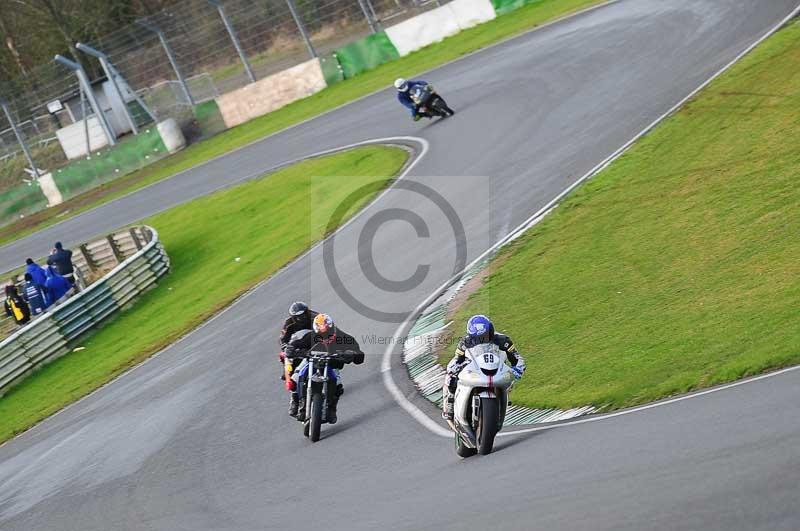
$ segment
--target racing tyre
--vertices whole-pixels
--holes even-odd
[[[481,410],[477,430],[478,452],[482,455],[487,455],[492,452],[494,440],[498,430],[498,418],[499,412],[498,403],[496,398],[481,398]]]
[[[320,432],[322,421],[323,397],[321,391],[316,391],[312,393],[311,401],[311,417],[309,423],[309,436],[312,442],[317,442],[320,437]]]

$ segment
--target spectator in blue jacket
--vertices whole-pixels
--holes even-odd
[[[23,297],[27,302],[30,308],[30,313],[33,316],[43,313],[47,306],[45,295],[41,287],[34,283],[30,273],[26,273]]]
[[[26,273],[31,275],[32,281],[43,289],[45,288],[45,284],[47,279],[47,275],[44,269],[36,263],[30,257],[26,261]]]
[[[49,306],[55,303],[60,299],[70,290],[71,286],[69,281],[55,271],[52,266],[48,266],[46,272],[47,278],[45,286],[49,301]]]

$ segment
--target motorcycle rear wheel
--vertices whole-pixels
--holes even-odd
[[[440,117],[445,117],[449,116],[443,105],[443,101],[438,95],[434,95],[430,104],[430,108],[434,113]]]
[[[487,455],[492,452],[494,440],[498,431],[498,418],[499,412],[498,403],[496,398],[481,398],[481,411],[477,429],[478,454]]]
[[[316,391],[312,394],[311,401],[311,416],[309,424],[309,436],[312,442],[316,442],[319,440],[322,420],[323,397],[321,391]]]

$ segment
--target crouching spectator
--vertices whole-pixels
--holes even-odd
[[[35,316],[44,312],[47,306],[46,297],[41,287],[34,282],[30,273],[25,273],[25,283],[23,297],[28,304],[30,309],[31,316]]]
[[[52,266],[48,266],[46,273],[47,278],[45,285],[45,289],[48,300],[48,306],[55,304],[60,299],[66,295],[71,288],[70,283],[62,276],[57,273]]]
[[[16,286],[12,285],[8,285],[5,289],[6,298],[4,303],[5,311],[8,316],[13,318],[18,326],[22,326],[30,321],[30,310],[23,298],[19,296]]]
[[[54,248],[47,260],[47,264],[54,267],[57,273],[62,276],[77,290],[76,276],[75,275],[74,266],[72,262],[72,251],[68,249],[64,249],[61,242],[56,242]]]

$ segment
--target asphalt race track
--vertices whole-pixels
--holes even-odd
[[[499,438],[494,455],[457,460],[449,440],[431,433],[400,408],[383,385],[379,367],[385,344],[361,342],[370,355],[364,365],[347,367],[338,425],[323,427],[323,440],[314,445],[303,438],[299,424],[286,416],[286,395],[277,378],[276,329],[291,301],[306,298],[360,338],[364,333],[392,339],[399,324],[363,315],[343,302],[323,272],[322,248],[316,248],[196,332],[108,386],[0,448],[0,529],[9,530],[71,530],[444,529],[800,529],[798,372],[792,372],[707,395],[606,420]],[[423,138],[430,146],[405,179],[437,190],[463,223],[467,259],[473,259],[672,106],[792,11],[798,0],[624,0],[528,34],[436,70],[424,77],[438,86],[458,115],[442,122],[413,124],[388,90],[261,141],[185,173],[0,249],[0,268],[10,268],[29,255],[41,255],[54,241],[77,242],[316,151],[373,138],[411,136]],[[439,207],[413,191],[395,188],[335,237],[336,267],[343,287],[356,299],[382,312],[408,312],[452,274],[456,257],[453,230]],[[408,278],[420,264],[431,264],[425,279],[412,290],[388,291],[369,282],[362,271],[370,246],[378,273],[392,280]],[[418,237],[408,221],[390,220],[379,227],[372,242],[359,241],[362,229],[388,208],[417,214],[428,225],[428,237]],[[393,377],[416,405],[435,416],[434,409],[418,400],[404,377],[395,345]]]

